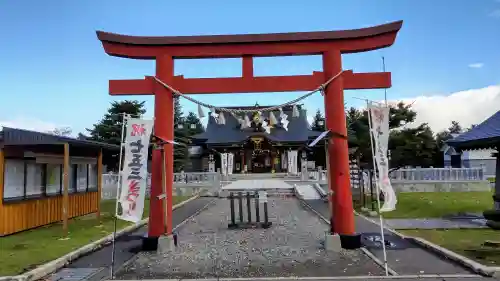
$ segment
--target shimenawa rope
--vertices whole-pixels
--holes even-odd
[[[338,73],[322,84],[316,89],[301,96],[300,97],[280,105],[270,107],[254,109],[239,109],[219,107],[208,104],[197,100],[186,95],[175,89],[158,78],[154,76],[152,77],[163,86],[171,91],[176,95],[184,98],[196,104],[207,108],[213,110],[213,109],[217,110],[221,112],[225,112],[233,114],[240,113],[248,113],[265,112],[277,110],[286,106],[295,104],[300,101],[308,97],[317,92],[323,92],[330,83],[341,75],[345,70],[343,70]]]

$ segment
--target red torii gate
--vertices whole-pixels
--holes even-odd
[[[402,25],[402,20],[392,23],[361,29],[337,31],[265,34],[194,36],[158,37],[130,36],[97,31],[97,36],[108,55],[136,59],[156,60],[156,77],[184,94],[236,93],[303,91],[312,91],[342,70],[342,54],[370,51],[390,46],[394,43],[396,36]],[[328,148],[330,170],[328,172],[331,192],[332,212],[335,230],[341,236],[355,235],[354,218],[350,185],[348,150],[347,139],[340,138],[330,141]],[[346,71],[326,87],[324,96],[326,125],[328,130],[344,136],[347,136],[343,90],[388,88],[392,85],[390,72],[374,73],[356,73]],[[169,140],[174,139],[173,105],[173,93],[150,77],[135,80],[109,80],[109,95],[155,95],[155,134]],[[153,152],[152,179],[148,236],[152,244],[156,247],[160,236],[164,233],[164,224],[167,224],[167,235],[172,233],[173,144],[165,144],[166,157],[167,211],[165,218],[162,211],[162,201],[156,197],[162,193],[161,156],[159,151]],[[311,75],[257,77],[253,76],[253,57],[276,56],[288,56],[291,55],[323,55],[323,72],[315,72]],[[174,75],[174,59],[197,58],[227,58],[241,56],[243,65],[242,70],[242,77],[230,78],[199,78],[189,79]]]

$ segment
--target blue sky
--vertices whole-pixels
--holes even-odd
[[[379,51],[343,56],[344,68],[358,72],[381,71],[381,56],[385,57],[387,70],[393,72],[393,87],[387,91],[390,99],[411,99],[423,96],[449,95],[458,92],[500,85],[500,0],[446,0],[440,1],[430,0],[398,1],[394,0],[282,1],[139,1],[117,0],[58,1],[54,0],[36,1],[0,1],[0,98],[0,121],[6,124],[33,123],[58,126],[71,126],[76,134],[100,119],[111,101],[119,99],[108,95],[108,79],[140,78],[154,73],[154,62],[122,59],[106,56],[95,34],[96,30],[135,35],[184,35],[288,32],[351,29],[376,25],[403,19],[404,24],[394,46]],[[295,57],[291,58],[263,58],[255,60],[255,74],[260,75],[280,75],[309,74],[315,70],[321,70],[321,57]],[[176,74],[182,74],[186,77],[212,77],[237,76],[241,74],[241,63],[236,59],[203,61],[195,60],[176,62]],[[250,105],[258,101],[260,105],[278,104],[297,97],[301,93],[268,93],[235,95],[199,95],[194,98],[220,106],[229,105]],[[361,102],[352,97],[383,99],[383,90],[346,91],[346,102],[350,105],[359,106]],[[322,96],[314,95],[304,102],[311,116],[317,108],[323,108]],[[153,115],[153,97],[132,97],[147,101],[149,115]],[[197,109],[191,102],[181,101],[185,111]],[[496,110],[500,109],[500,99],[495,98]]]

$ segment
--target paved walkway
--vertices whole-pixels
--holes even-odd
[[[334,278],[330,279],[326,278],[317,279],[311,278],[304,279],[296,278],[289,278],[291,279],[283,278],[278,279],[274,278],[260,278],[254,280],[263,281],[298,281],[302,280],[307,281],[351,281],[355,280],[366,281],[388,281],[392,280],[401,281],[413,281],[417,280],[426,281],[471,281],[482,280],[486,281],[493,280],[489,278],[475,277],[429,277],[407,276],[409,277],[401,276],[396,278],[390,277],[361,276],[355,276],[357,277],[345,278]],[[201,281],[238,281],[238,278],[224,279],[223,278],[219,279],[214,278],[212,279],[209,278],[205,279],[198,279]],[[189,280],[183,279],[154,279],[157,281],[193,281],[193,279]],[[253,280],[246,278],[241,281],[248,281]],[[120,281],[119,279],[114,281]]]
[[[241,190],[270,189],[277,189],[275,190],[284,189],[289,189],[293,188],[292,186],[279,179],[251,179],[247,180],[238,180],[227,185],[222,188],[224,190]]]
[[[65,268],[62,269],[46,279],[50,281],[68,281],[91,280],[100,280],[109,276],[109,271],[112,249],[111,245],[108,245],[95,252],[80,258],[74,261]],[[118,238],[115,245],[115,268],[120,268],[124,263],[132,258],[139,252],[142,242],[141,238],[147,231],[147,227],[144,227],[135,232]],[[173,211],[173,223],[174,227],[178,225],[209,203],[214,198],[198,198],[178,208]]]
[[[313,186],[309,184],[310,185],[297,185],[296,188],[297,195],[306,200],[312,200],[321,199],[321,195],[318,192]]]
[[[395,249],[391,249],[387,251],[387,255],[388,265],[400,275],[438,274],[472,274],[470,271],[449,260],[445,260],[434,254],[416,245],[397,236],[386,230],[384,233],[386,235],[386,239],[399,246]],[[356,216],[355,221],[357,233],[380,234],[380,227],[376,224],[369,221],[361,217]],[[307,201],[310,206],[327,218],[330,218],[328,203],[321,200],[311,200]],[[369,251],[373,253],[378,258],[383,261],[383,253],[382,249],[368,246]],[[369,246],[369,241],[365,241]]]
[[[482,219],[472,219],[454,220],[438,218],[433,218],[431,219],[385,219],[384,222],[385,225],[392,229],[465,229],[488,228],[486,225],[486,220]]]

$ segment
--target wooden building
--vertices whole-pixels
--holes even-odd
[[[307,144],[318,136],[322,132],[312,131],[307,119],[306,110],[297,104],[295,115],[293,106],[282,107],[282,112],[288,116],[283,124],[280,110],[273,111],[276,123],[267,132],[263,125],[273,123],[269,112],[262,112],[260,116],[254,113],[240,114],[223,113],[225,121],[222,125],[213,114],[210,115],[205,132],[192,137],[192,146],[190,150],[192,171],[209,171],[211,161],[215,170],[221,167],[220,153],[228,153],[233,154],[232,173],[256,173],[287,172],[291,152],[295,151],[293,158],[295,167],[300,167],[303,157],[319,166],[324,166],[325,156],[324,146],[321,142],[313,151],[304,149]],[[232,109],[256,109],[269,107],[256,105],[247,107],[228,107]],[[242,125],[245,120],[250,121],[249,126]]]
[[[0,134],[0,237],[10,234],[56,222],[63,221],[66,228],[68,218],[99,212],[101,184],[101,176],[103,172],[102,160],[104,156],[108,156],[119,153],[119,146],[95,142],[18,129],[4,127]],[[68,212],[63,212],[65,205]]]

